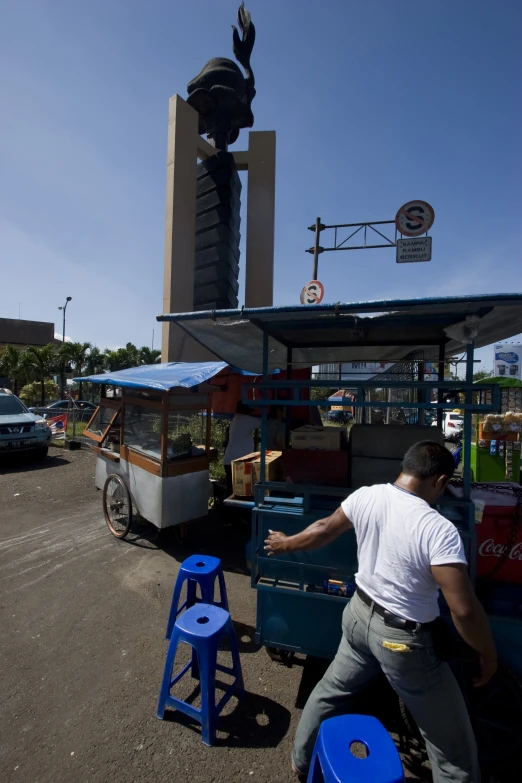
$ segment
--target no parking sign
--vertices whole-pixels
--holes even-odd
[[[419,200],[415,200],[407,203],[400,208],[396,215],[395,222],[397,230],[403,235],[410,237],[416,237],[428,232],[434,222],[435,216],[433,208],[427,202]]]
[[[316,280],[312,280],[302,290],[300,296],[300,303],[309,305],[314,304],[319,304],[322,300],[324,296],[324,287],[322,283]]]

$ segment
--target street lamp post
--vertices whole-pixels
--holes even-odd
[[[58,309],[63,311],[63,317],[62,340],[63,345],[65,342],[66,315],[67,304],[73,299],[67,295],[64,306],[59,306]],[[61,399],[65,398],[64,397],[65,391],[65,370],[63,367],[61,377]]]

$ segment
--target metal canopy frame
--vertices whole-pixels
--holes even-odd
[[[251,372],[260,373],[262,369],[262,341],[265,334],[269,337],[269,368],[283,370],[288,362],[288,350],[292,351],[291,363],[294,367],[311,367],[318,364],[351,361],[403,361],[411,351],[422,352],[425,361],[440,361],[440,347],[443,342],[446,359],[466,350],[466,320],[469,315],[479,317],[479,329],[474,346],[480,347],[502,340],[522,331],[522,294],[487,295],[400,300],[386,300],[306,306],[272,307],[160,315],[157,320],[175,322],[194,339],[221,359]]]

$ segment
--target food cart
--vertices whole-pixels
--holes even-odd
[[[430,299],[379,301],[346,304],[268,308],[162,315],[157,320],[172,320],[216,356],[249,371],[262,374],[256,405],[263,409],[260,477],[253,502],[253,536],[252,585],[257,591],[257,640],[262,644],[285,651],[332,657],[338,645],[341,612],[348,598],[323,591],[323,584],[329,580],[352,584],[357,563],[354,533],[349,531],[331,545],[315,552],[286,555],[277,559],[265,557],[263,546],[269,528],[292,534],[331,512],[344,496],[361,485],[395,479],[403,455],[408,446],[423,438],[441,438],[442,411],[455,408],[455,402],[442,402],[446,393],[459,389],[465,400],[457,405],[464,415],[462,498],[446,495],[438,502],[438,509],[458,526],[467,549],[471,575],[475,577],[476,545],[474,507],[471,498],[472,413],[491,413],[499,410],[499,388],[494,384],[483,384],[491,396],[489,403],[473,401],[474,349],[505,339],[522,330],[522,294],[503,294]],[[413,354],[427,362],[438,362],[439,374],[437,403],[431,400],[432,379],[411,381],[367,380],[349,382],[357,391],[354,407],[370,407],[369,388],[414,389],[417,402],[380,402],[380,407],[413,408],[419,411],[419,425],[353,425],[348,444],[349,466],[344,487],[265,481],[266,426],[269,397],[279,389],[292,390],[281,403],[288,408],[301,404],[298,395],[302,387],[329,387],[330,381],[291,380],[291,369],[347,361],[401,362]],[[498,642],[516,652],[517,670],[522,674],[522,619],[512,617],[507,632],[504,624]],[[466,381],[443,381],[445,359],[466,351]],[[422,424],[425,410],[437,410],[439,429]],[[288,378],[283,381],[269,375],[277,368],[289,368]],[[328,400],[312,400],[309,405],[328,406]]]
[[[228,366],[223,362],[171,363],[145,366],[85,377],[81,380],[101,385],[102,394],[100,403],[83,433],[91,442],[97,454],[95,477],[96,486],[103,491],[103,508],[106,521],[112,533],[121,539],[128,534],[135,512],[160,529],[181,524],[206,515],[212,487],[209,478],[209,462],[215,455],[210,445],[211,407],[212,391],[217,388],[209,383]]]

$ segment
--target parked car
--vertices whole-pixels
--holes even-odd
[[[462,433],[464,420],[462,413],[452,412],[444,413],[442,426],[445,440],[450,441],[457,441]],[[431,426],[437,426],[436,419]]]
[[[345,424],[352,420],[353,417],[351,413],[347,411],[337,410],[329,410],[326,415],[326,421],[341,424]]]
[[[69,400],[59,400],[43,407],[32,407],[28,409],[32,412],[39,413],[45,419],[60,415],[69,411]],[[92,415],[97,406],[97,405],[87,401],[77,401],[75,400],[73,404],[77,411],[84,413],[87,415]]]
[[[7,389],[0,389],[0,455],[9,453],[25,451],[32,452],[38,459],[43,459],[47,456],[49,444],[51,440],[51,430],[42,417],[29,411],[20,399]]]

